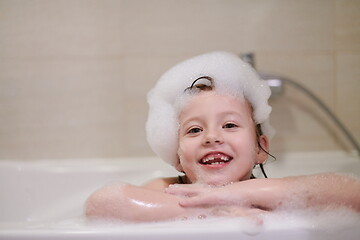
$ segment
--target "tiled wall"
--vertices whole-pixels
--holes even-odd
[[[147,144],[144,129],[147,113],[146,94],[165,70],[188,57],[214,50],[228,50],[236,53],[255,52],[257,70],[274,73],[299,81],[308,87],[330,106],[360,142],[360,1],[356,0],[187,0],[152,0],[0,0],[0,157],[25,159],[50,158],[145,156],[153,155]],[[295,89],[287,87],[284,96],[270,101],[274,108],[272,122],[278,133],[272,142],[272,152],[341,149],[352,148],[320,109]]]

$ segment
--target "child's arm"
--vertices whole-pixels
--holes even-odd
[[[157,189],[158,186],[166,185],[168,180],[164,178],[164,181],[154,181],[144,187],[140,187],[127,184],[117,184],[104,187],[92,194],[87,201],[85,208],[85,214],[88,218],[97,219],[114,219],[135,222],[157,221],[178,219],[197,218],[202,218],[208,216],[239,216],[248,217],[258,222],[257,214],[264,212],[258,209],[254,209],[244,208],[240,206],[213,206],[197,208],[185,208],[179,205],[177,196],[171,195]]]
[[[174,196],[160,191],[156,191],[142,187],[126,184],[114,184],[116,185],[111,185],[101,188],[91,195],[87,201],[85,208],[85,215],[90,218],[113,219],[128,221],[158,221],[168,219],[182,218],[192,214],[192,210],[181,207],[178,203],[178,199]]]
[[[290,177],[279,179],[254,179],[230,184],[223,187],[212,187],[197,185],[175,185],[167,189],[166,192],[178,195],[188,196],[180,199],[180,205],[186,207],[205,207],[220,205],[235,205],[247,207],[255,207],[266,210],[271,210],[279,208],[304,208],[313,207],[318,208],[330,206],[337,207],[348,207],[360,212],[360,180],[356,178],[343,175],[327,173],[329,174],[322,174],[294,177]]]

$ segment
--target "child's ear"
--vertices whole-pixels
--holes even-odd
[[[268,156],[269,148],[269,143],[268,139],[265,135],[261,135],[258,140],[260,145],[257,149],[257,164],[260,164],[265,162]]]

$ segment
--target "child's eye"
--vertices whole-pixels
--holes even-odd
[[[235,128],[239,126],[233,123],[228,123],[224,125],[223,128]]]
[[[193,134],[198,133],[202,131],[202,129],[198,127],[194,127],[190,129],[190,131],[189,129],[187,133]]]

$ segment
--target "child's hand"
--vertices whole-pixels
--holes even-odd
[[[206,208],[211,216],[219,216],[242,217],[246,217],[248,218],[257,224],[262,224],[262,214],[266,213],[267,211],[257,208],[252,207],[251,204],[247,204],[246,201],[240,199],[233,194],[229,188],[225,186],[215,187],[207,185],[197,184],[174,184],[176,185],[171,185],[164,191],[167,193],[178,196],[179,205],[186,208]]]
[[[202,192],[207,192],[214,188],[208,185],[198,184],[171,184],[167,189],[166,187],[165,192],[174,195],[188,197],[192,197],[197,195]]]
[[[175,195],[180,196],[179,200],[179,204],[183,207],[208,207],[222,205],[238,205],[246,206],[245,201],[241,201],[237,196],[235,199],[229,188],[225,186],[215,187],[207,185],[197,184],[177,184],[173,185],[170,185],[164,192]]]
[[[211,208],[211,215],[213,216],[228,217],[245,217],[249,219],[258,225],[261,225],[263,222],[263,214],[267,213],[267,211],[256,208],[252,208],[236,206],[218,206],[220,207],[215,207]]]

